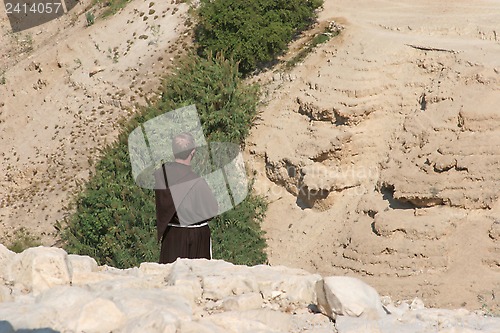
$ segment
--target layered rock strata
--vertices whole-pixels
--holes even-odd
[[[270,262],[304,269],[324,275],[347,274],[364,278],[385,294],[404,299],[416,294],[429,304],[445,307],[487,308],[500,313],[496,295],[500,295],[500,243],[495,231],[500,220],[500,60],[500,46],[494,29],[499,21],[500,6],[496,1],[456,2],[445,10],[444,3],[400,1],[340,1],[327,1],[319,21],[334,19],[346,25],[341,35],[318,47],[307,59],[288,74],[274,74],[267,87],[266,103],[247,145],[248,157],[256,173],[255,189],[271,201],[263,228],[267,232]]]

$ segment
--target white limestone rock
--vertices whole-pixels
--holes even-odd
[[[67,255],[68,266],[72,277],[76,274],[94,272],[98,271],[98,266],[96,260],[88,256],[82,256],[71,254]]]
[[[327,300],[333,312],[338,315],[357,317],[364,316],[370,319],[377,319],[385,315],[386,313],[381,302],[380,297],[375,289],[358,279],[344,276],[333,276],[324,278],[324,287]]]
[[[0,318],[7,321],[16,329],[22,328],[25,329],[34,329],[48,327],[57,327],[57,311],[53,308],[44,306],[40,307],[35,304],[10,302],[0,303]]]
[[[117,305],[129,320],[136,320],[148,315],[151,310],[155,309],[158,314],[164,314],[168,317],[172,317],[176,318],[176,322],[179,321],[191,320],[193,311],[190,302],[184,297],[172,289],[165,290],[150,288],[136,289],[126,288],[122,290],[118,289],[107,292],[99,292],[98,294],[111,300]]]
[[[179,259],[171,265],[170,273],[165,279],[166,285],[173,286],[182,290],[182,293],[194,304],[196,300],[201,298],[203,292],[202,285],[196,274],[193,272],[192,268],[193,263],[190,263],[189,260],[183,259]],[[202,259],[194,260],[200,264],[204,264]]]
[[[225,333],[225,330],[221,327],[216,325],[208,319],[201,319],[197,320],[189,321],[184,321],[180,323],[180,325],[178,329],[178,333]]]
[[[164,311],[153,309],[146,314],[138,318],[128,321],[127,325],[125,326],[121,332],[126,333],[138,333],[142,332],[155,333],[177,333],[180,323],[179,319],[172,314]]]
[[[13,300],[13,296],[12,294],[13,292],[11,288],[5,285],[1,285],[0,283],[0,303],[4,302],[8,302]]]
[[[451,333],[500,333],[500,318],[487,317],[464,310],[427,309],[418,298],[395,307],[387,297],[384,304],[391,314],[386,314],[377,292],[359,280],[345,277],[322,277],[302,270],[262,265],[251,267],[234,265],[220,260],[194,260],[180,259],[172,264],[165,265],[146,263],[137,268],[123,270],[105,266],[98,266],[92,258],[68,255],[61,249],[38,247],[16,255],[0,246],[0,258],[4,265],[5,278],[0,278],[0,317],[0,327],[11,330],[48,328],[60,332],[167,333],[286,332],[291,333],[308,332],[319,333],[334,332],[349,333],[361,332],[366,333],[394,332],[407,333],[419,332],[424,333],[444,332]],[[324,315],[310,313],[307,306],[316,303]],[[329,321],[336,316],[336,322]]]
[[[259,287],[255,279],[241,271],[235,270],[232,274],[228,274],[225,276],[221,275],[207,276],[201,277],[203,290],[203,298],[208,299],[219,300],[223,299],[228,295],[241,295],[246,293],[250,293],[254,291],[258,291]]]
[[[44,291],[35,298],[35,307],[43,308],[44,307],[53,309],[57,314],[51,327],[61,329],[65,327],[69,327],[72,329],[76,329],[76,321],[84,306],[94,300],[98,296],[82,287],[57,286]]]
[[[70,274],[67,261],[67,255],[65,251],[59,248],[41,247],[30,248],[15,256],[8,266],[8,278],[24,285],[27,289],[35,294],[38,294],[43,291],[57,285],[69,285],[71,280]]]
[[[68,264],[68,268],[71,276],[71,283],[76,285],[88,283],[89,280],[95,280],[95,274],[91,274],[98,271],[98,267],[97,262],[92,258],[88,256],[81,256],[70,254],[67,257]]]
[[[388,315],[378,320],[372,320],[362,317],[357,318],[355,317],[341,316],[337,318],[336,325],[339,332],[346,333],[383,333],[387,332],[410,333],[418,332],[421,333],[471,333],[488,332],[493,333],[500,332],[500,320],[497,318],[491,318],[483,317],[461,310],[426,309],[412,310],[408,307],[404,313]]]
[[[149,262],[145,262],[140,264],[139,269],[141,273],[145,276],[155,276],[160,275],[165,277],[170,273],[172,266],[173,265],[168,265],[156,263]]]
[[[115,303],[108,299],[102,298],[97,298],[83,306],[76,323],[76,332],[95,333],[109,332],[121,329],[125,324],[127,319],[121,310],[117,307]]]
[[[264,309],[255,310],[243,311],[237,312],[237,316],[245,319],[259,322],[264,324],[272,330],[283,332],[290,332],[292,325],[292,314],[283,312]]]
[[[0,244],[0,277],[6,278],[5,277],[9,274],[6,270],[7,266],[8,268],[8,263],[13,259],[16,254],[12,251],[11,251],[6,247],[4,245]]]
[[[227,311],[244,311],[248,310],[259,309],[262,307],[263,301],[262,297],[260,293],[252,292],[253,293],[242,294],[244,295],[226,297],[222,303],[222,308]]]
[[[420,310],[425,308],[424,304],[422,300],[418,298],[414,298],[410,305],[409,306],[411,310]]]
[[[268,310],[256,310],[260,312],[253,313],[237,312],[224,312],[211,315],[208,319],[214,324],[222,328],[223,331],[229,333],[239,333],[246,332],[250,333],[257,332],[267,332],[271,333],[284,332],[289,332],[289,321],[284,313]],[[263,315],[265,311],[269,311],[270,316]],[[272,314],[276,314],[276,316],[272,316]],[[273,326],[267,325],[272,324]]]
[[[251,267],[234,265],[220,260],[205,260],[201,259],[195,260],[178,259],[172,266],[170,273],[166,280],[169,285],[182,286],[187,286],[193,289],[193,297],[198,298],[209,299],[217,301],[223,299],[228,295],[241,295],[246,293],[257,292],[262,294],[264,298],[271,298],[277,290],[282,293],[281,298],[300,304],[314,303],[317,297],[315,288],[317,281],[321,281],[321,275],[311,274],[303,270],[289,268],[281,266],[273,267],[265,265],[259,265]]]

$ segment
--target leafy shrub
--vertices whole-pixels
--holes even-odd
[[[264,251],[266,245],[260,225],[267,207],[267,202],[261,197],[251,195],[235,209],[228,211],[214,219],[211,224],[213,253],[215,259],[223,259],[230,262],[246,265],[254,265],[266,262],[267,257]]]
[[[156,241],[156,228],[154,198],[154,192],[137,186],[132,179],[127,146],[128,134],[141,123],[173,109],[194,103],[197,107],[205,134],[208,140],[219,140],[241,143],[247,134],[256,110],[258,91],[257,87],[244,85],[239,76],[236,63],[221,56],[204,59],[196,56],[185,58],[179,66],[177,71],[165,79],[163,89],[162,98],[153,106],[147,108],[139,115],[127,123],[117,141],[103,150],[103,158],[97,163],[95,172],[84,191],[76,198],[76,213],[68,220],[68,226],[61,234],[66,243],[65,247],[68,252],[90,255],[100,263],[122,268],[135,266],[144,261],[157,261],[159,257],[159,245]],[[265,245],[259,225],[265,211],[265,202],[261,198],[251,195],[234,209],[219,216],[212,223],[214,257],[227,260],[239,264],[255,264],[265,262],[266,257],[263,251]]]
[[[140,188],[132,181],[130,164],[128,160],[127,139],[126,133],[122,133],[118,141],[103,150],[104,157],[97,163],[95,173],[87,184],[86,190],[78,196],[76,203],[76,212],[69,221],[68,228],[63,231],[62,238],[67,242],[65,249],[69,252],[92,256],[101,264],[106,264],[122,268],[134,266],[144,261],[157,261],[158,252],[154,234],[154,202],[151,191]]]
[[[248,86],[241,81],[237,63],[232,60],[226,59],[220,54],[214,57],[210,53],[208,58],[204,59],[196,56],[188,57],[182,64],[174,81],[170,78],[165,80],[161,101],[158,106],[160,113],[185,105],[196,104],[205,133],[209,141],[216,141],[241,143],[248,134],[254,117],[256,113],[256,107],[258,99],[258,87],[254,85]]]
[[[195,34],[197,42],[199,46],[198,50],[200,54],[207,54],[211,52],[224,52],[240,61],[240,70],[245,74],[254,70],[259,66],[270,62],[287,48],[287,44],[291,41],[296,34],[310,26],[315,18],[315,10],[322,5],[323,0],[201,0],[201,5],[198,12],[199,20]]]

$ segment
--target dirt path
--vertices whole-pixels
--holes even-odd
[[[345,22],[344,34],[322,46],[290,73],[268,73],[261,76],[263,81],[269,80],[267,103],[248,142],[247,157],[257,173],[256,189],[272,201],[264,226],[268,238],[270,262],[315,271],[325,275],[344,274],[360,277],[375,286],[380,293],[398,299],[422,298],[428,306],[482,308],[498,312],[500,289],[500,203],[499,199],[500,177],[500,34],[500,1],[419,1],[327,1],[319,19]]]

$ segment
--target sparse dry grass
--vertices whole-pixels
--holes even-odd
[[[30,247],[34,247],[42,245],[39,237],[32,235],[29,231],[22,227],[23,228],[17,229],[14,233],[14,238],[8,246],[9,249],[14,252],[19,253]]]

